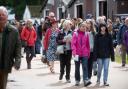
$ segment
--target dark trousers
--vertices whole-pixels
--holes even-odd
[[[8,73],[0,70],[0,89],[6,89],[7,83]]]
[[[92,73],[93,61],[94,55],[93,57],[93,52],[90,53],[90,58],[88,60],[88,78],[91,79]]]
[[[31,61],[35,54],[34,46],[28,46],[25,48],[26,52],[26,60]]]
[[[60,74],[63,75],[64,75],[65,69],[66,67],[66,76],[65,76],[68,81],[70,79],[70,75],[71,65],[71,58],[72,54],[71,51],[67,51],[63,54],[60,54]]]

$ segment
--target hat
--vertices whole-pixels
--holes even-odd
[[[60,22],[59,21],[58,19],[57,21],[54,17],[53,19],[50,19],[50,23],[52,24]]]

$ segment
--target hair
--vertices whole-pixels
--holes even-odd
[[[96,32],[95,29],[93,21],[91,19],[87,19],[86,22],[87,24],[89,22],[91,25],[90,29],[92,32]]]
[[[105,24],[104,18],[100,16],[97,18],[97,23],[100,24]]]
[[[0,5],[0,10],[2,10],[8,17],[8,12],[6,8],[7,7],[1,6]]]
[[[108,29],[106,25],[107,24],[101,24],[100,23],[99,28],[98,34],[101,34],[101,27],[105,27],[105,31],[108,36],[109,32],[108,34]]]
[[[49,16],[54,16],[55,15],[54,12],[49,12]]]
[[[67,24],[71,24],[73,23],[69,20],[65,20],[63,23],[63,27],[69,25]]]

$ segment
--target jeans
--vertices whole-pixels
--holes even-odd
[[[106,82],[107,82],[108,77],[108,73],[109,65],[110,58],[99,58],[97,59],[98,65],[98,71],[97,78],[97,82],[100,82],[100,80],[102,72],[102,68],[104,68],[103,81]]]
[[[80,81],[80,63],[82,63],[83,77],[83,81],[88,81],[88,65],[87,67],[88,62],[88,58],[86,57],[79,57],[79,61],[75,61],[75,79],[76,81]]]
[[[93,71],[96,72],[97,72],[97,61],[94,61],[93,64]]]

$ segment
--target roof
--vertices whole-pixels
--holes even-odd
[[[74,6],[74,3],[78,0],[70,0],[70,2],[68,4],[68,8],[72,7],[73,4]]]
[[[40,12],[45,8],[48,2],[48,0],[43,0],[42,6],[40,10]]]
[[[37,6],[33,5],[29,5],[28,7],[30,11],[31,15],[31,17],[40,17],[40,15],[41,5],[35,5]]]

